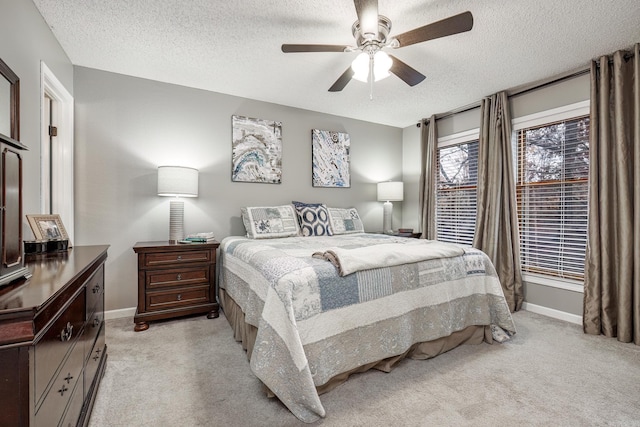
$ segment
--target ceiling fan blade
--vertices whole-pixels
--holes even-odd
[[[392,59],[393,63],[389,71],[397,76],[410,86],[414,86],[418,84],[423,81],[426,77],[422,74],[405,63],[393,56],[389,55]]]
[[[329,92],[337,92],[342,90],[348,84],[352,77],[354,73],[354,72],[350,66],[336,81],[329,89]]]
[[[365,39],[368,38],[367,34],[370,34],[372,39],[378,39],[378,0],[354,0],[354,4],[356,9],[361,32]]]
[[[468,11],[412,30],[399,35],[395,37],[399,43],[399,47],[402,47],[430,40],[468,31],[472,29],[473,25],[473,15]]]
[[[293,53],[316,52],[344,52],[350,47],[345,45],[332,45],[310,44],[283,44],[281,48],[283,53]]]

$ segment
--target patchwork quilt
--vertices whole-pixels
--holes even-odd
[[[244,311],[246,322],[259,328],[250,362],[252,371],[301,421],[312,422],[326,415],[316,389],[336,375],[366,364],[404,353],[414,344],[444,337],[473,325],[491,325],[496,341],[515,333],[515,327],[493,265],[484,253],[464,246],[460,255],[365,270],[342,276],[331,262],[311,255],[332,248],[357,248],[395,243],[411,244],[413,239],[374,234],[359,233],[339,236],[299,237],[255,240],[242,237],[226,237],[220,244],[220,285]]]

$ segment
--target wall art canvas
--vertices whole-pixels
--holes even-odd
[[[269,183],[280,184],[282,173],[282,122],[232,115],[232,181],[237,182]]]
[[[312,129],[312,181],[313,187],[350,187],[350,139],[349,134],[340,132]]]

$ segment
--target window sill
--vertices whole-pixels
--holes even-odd
[[[584,293],[584,286],[583,282],[577,280],[565,279],[547,276],[539,274],[531,273],[523,273],[523,281],[534,284],[557,288],[580,293]]]

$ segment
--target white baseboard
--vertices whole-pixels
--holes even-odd
[[[115,319],[127,317],[132,317],[135,315],[136,307],[131,307],[129,308],[121,309],[105,311],[105,320]]]
[[[561,320],[580,325],[582,325],[582,316],[573,314],[558,310],[534,304],[523,302],[522,307],[524,310],[543,315]]]

